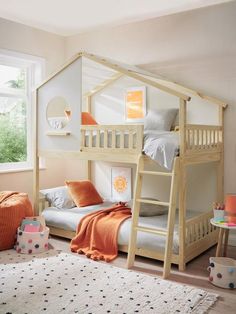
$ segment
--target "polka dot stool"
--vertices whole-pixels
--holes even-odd
[[[49,229],[50,228],[46,227],[43,231],[39,232],[25,232],[19,229],[18,227],[17,234],[16,250],[18,253],[29,254],[33,254],[40,253],[44,252],[48,250],[48,243]]]
[[[208,269],[210,271],[209,280],[211,283],[219,287],[224,288],[232,289],[236,288],[236,260],[232,259],[233,258],[219,257],[211,257],[210,259],[210,263]]]

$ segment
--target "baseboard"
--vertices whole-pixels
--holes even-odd
[[[236,246],[236,233],[232,231],[229,232],[229,237],[228,244],[232,246]]]

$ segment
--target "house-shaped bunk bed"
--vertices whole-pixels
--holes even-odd
[[[39,188],[39,157],[70,157],[87,160],[88,170],[88,179],[91,179],[91,161],[100,160],[110,162],[132,163],[137,165],[134,194],[132,221],[129,241],[129,245],[119,245],[119,251],[128,252],[128,267],[133,266],[135,254],[164,261],[164,277],[168,277],[171,263],[178,264],[180,270],[184,270],[186,263],[216,243],[217,231],[210,223],[212,212],[208,210],[194,217],[188,218],[186,208],[186,193],[187,183],[186,169],[188,165],[215,162],[217,174],[217,201],[222,202],[223,198],[223,192],[224,122],[224,110],[227,106],[224,102],[180,85],[134,66],[129,66],[85,52],[80,52],[69,62],[36,89],[35,130],[34,204],[36,213],[41,212],[48,204],[45,198],[40,197]],[[143,124],[115,124],[81,125],[81,111],[91,112],[94,96],[111,87],[125,77],[130,78],[136,82],[171,96],[179,110],[179,118],[177,130],[179,141],[179,148],[178,153],[174,159],[172,171],[149,171],[145,169],[145,164],[153,161],[143,153],[144,137]],[[142,180],[144,176],[170,177],[171,183],[169,202],[141,198],[142,186]],[[142,221],[139,216],[139,212],[141,203],[169,207],[166,230],[142,226]],[[153,237],[162,238],[167,236],[164,251],[136,244],[137,234],[146,233]],[[75,230],[65,230],[47,221],[51,234],[71,238],[75,235]],[[211,106],[214,111],[214,123],[210,124],[205,123],[204,105]],[[178,210],[178,247],[177,251],[172,249],[175,224],[176,206]],[[188,120],[191,116],[191,104],[198,113],[198,122],[189,124]],[[61,117],[59,108],[63,108],[65,116]],[[150,238],[153,243],[160,241],[155,238]]]

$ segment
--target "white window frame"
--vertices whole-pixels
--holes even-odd
[[[42,58],[32,56],[24,54],[1,49],[0,50],[0,64],[9,66],[13,66],[26,69],[27,73],[27,81],[26,83],[27,87],[25,96],[19,94],[19,97],[25,98],[27,106],[26,111],[27,109],[27,161],[23,162],[0,163],[0,173],[11,172],[25,171],[33,169],[33,137],[32,139],[33,129],[32,121],[33,113],[33,100],[32,93],[35,88],[42,80],[44,76],[45,70],[45,60]],[[4,94],[0,92],[0,96],[3,96]],[[43,166],[44,162],[40,165]]]

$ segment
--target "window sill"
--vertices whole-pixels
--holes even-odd
[[[28,167],[28,168],[10,169],[0,169],[0,174],[14,173],[23,172],[28,172],[33,171],[33,168],[32,167]],[[40,172],[42,170],[46,170],[46,167],[41,167],[39,168]]]

